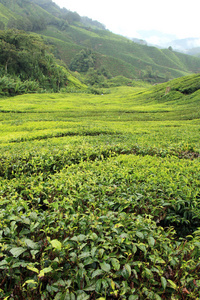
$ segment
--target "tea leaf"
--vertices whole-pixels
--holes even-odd
[[[95,270],[92,274],[92,278],[96,278],[95,277],[103,274],[103,271],[100,269]]]
[[[90,298],[91,297],[82,291],[81,294],[80,294],[77,296],[77,300],[86,300]]]
[[[51,272],[53,269],[50,267],[46,267],[48,268],[45,268],[41,270],[40,271],[38,275],[39,278],[44,277],[45,274]]]
[[[136,295],[133,295],[129,296],[128,300],[138,300],[140,298]]]
[[[31,247],[29,248],[36,250],[34,249],[38,249],[39,245],[38,247],[38,244],[29,239],[24,239],[24,241],[28,247]]]
[[[24,284],[22,285],[25,286],[27,284],[31,284],[35,285],[39,284],[35,281],[33,280],[26,280]]]
[[[53,248],[58,249],[56,250],[61,250],[62,246],[61,242],[60,242],[56,239],[52,240],[50,242]]]
[[[91,253],[89,252],[84,252],[79,255],[79,259],[81,259],[86,258],[91,256]]]
[[[137,231],[136,234],[140,239],[144,239],[144,236],[142,232]]]
[[[94,284],[86,288],[84,288],[84,291],[94,291],[96,287],[96,284]]]
[[[120,264],[118,259],[114,258],[111,259],[112,266],[113,266],[115,270],[119,270],[120,268]]]
[[[8,263],[5,259],[1,261],[0,264],[0,269],[2,266],[2,268],[6,267],[4,266],[8,264]]]
[[[153,247],[155,244],[155,239],[152,237],[148,237],[148,240],[149,246]]]
[[[131,275],[131,268],[129,264],[125,264],[125,268],[127,271],[129,275],[130,278]]]
[[[94,257],[97,250],[97,247],[93,247],[91,250],[91,256]]]
[[[98,294],[101,290],[102,282],[102,279],[98,279],[96,282],[95,292],[96,291]]]
[[[39,274],[39,270],[36,268],[30,265],[29,266],[28,264],[27,269]]]
[[[21,247],[15,247],[11,249],[10,250],[11,254],[15,257],[18,257],[28,249]]]
[[[177,286],[172,280],[168,279],[168,281],[173,289],[176,290],[177,288]]]
[[[167,285],[167,280],[163,277],[161,277],[161,281],[163,289],[165,290]]]
[[[101,269],[105,271],[105,272],[109,272],[111,268],[110,264],[108,264],[105,262],[101,263],[100,262]]]

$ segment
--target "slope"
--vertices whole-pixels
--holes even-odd
[[[17,16],[16,14],[7,8],[1,3],[0,4],[0,17],[1,23],[2,25],[3,23],[3,28],[1,24],[1,30],[2,29],[4,29],[5,25],[8,23],[9,19],[14,18],[18,17]]]
[[[42,35],[47,41],[55,46],[55,55],[69,65],[72,58],[82,49],[92,49],[96,55],[96,64],[95,68],[104,67],[110,72],[112,76],[121,75],[131,78],[136,78],[145,79],[154,82],[160,82],[200,71],[200,59],[166,49],[162,50],[156,48],[138,44],[124,37],[112,33],[104,29],[103,25],[90,19],[81,17],[77,14],[66,9],[62,9],[50,0],[0,0],[2,10],[4,14],[0,16],[0,20],[8,27],[34,31]],[[17,20],[23,16],[23,20]]]
[[[154,47],[149,47],[145,45],[139,45],[123,37],[114,34],[108,31],[100,30],[93,30],[76,26],[70,26],[63,32],[62,32],[51,26],[41,32],[44,36],[48,37],[48,40],[53,42],[57,48],[60,57],[68,64],[69,64],[74,55],[84,48],[89,48],[96,52],[101,65],[105,65],[113,75],[122,75],[133,78],[139,78],[148,73],[149,66],[151,69],[149,76],[152,76],[156,73],[164,79],[168,73],[170,73],[170,77],[174,78],[186,75],[191,72],[197,72],[200,68],[200,59],[167,50],[161,50]],[[60,51],[58,40],[52,40],[53,37],[61,40],[66,43],[65,50]],[[72,49],[68,51],[68,43],[70,43]],[[110,62],[109,66],[105,63],[108,59]],[[124,66],[118,70],[118,64]]]
[[[0,95],[6,96],[26,93],[28,92],[51,91],[58,92],[62,89],[77,88],[75,89],[87,88],[70,74],[66,66],[65,66],[52,55],[41,37],[34,33],[29,34],[24,31],[20,31],[16,29],[11,29],[9,30],[0,30]]]

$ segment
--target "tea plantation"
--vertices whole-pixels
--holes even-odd
[[[56,300],[117,299],[139,300],[144,299],[200,299],[200,121],[200,74],[177,79],[167,83],[148,88],[136,87],[122,87],[107,89],[101,96],[82,93],[20,95],[12,98],[0,98],[0,295],[0,299],[52,299]]]

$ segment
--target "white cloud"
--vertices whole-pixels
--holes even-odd
[[[161,31],[165,33],[176,35],[177,38],[196,37],[200,37],[199,24],[199,0],[190,0],[190,2],[181,0],[170,0],[166,1],[154,0],[139,0],[135,1],[131,0],[116,1],[112,0],[103,0],[99,1],[91,0],[52,0],[61,7],[65,7],[73,11],[77,11],[82,16],[87,16],[104,24],[111,31],[131,37],[140,37],[138,33],[139,30],[147,30],[152,29]]]

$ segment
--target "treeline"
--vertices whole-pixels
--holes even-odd
[[[77,22],[79,22],[88,27],[90,26],[105,30],[105,26],[101,23],[95,20],[93,20],[87,17],[83,17],[78,14],[77,12],[73,12],[65,8],[61,8],[55,3],[50,0],[31,0],[31,2],[33,2],[41,7],[56,17],[64,20],[69,24],[73,24]]]
[[[45,19],[41,17],[35,17],[34,16],[27,18],[28,17],[18,18],[19,19],[10,18],[7,24],[6,29],[15,29],[27,31],[38,31],[46,29],[47,25],[47,23]],[[5,29],[5,25],[4,24],[4,28],[1,29]]]
[[[79,72],[82,76],[82,81],[86,84],[90,86],[101,87],[109,87],[108,82],[107,80],[111,78],[113,76],[103,67],[98,67],[96,55],[91,49],[83,49],[78,53],[77,53],[73,59],[71,61],[69,66],[70,70],[76,72],[77,77]],[[79,75],[79,79],[81,80],[81,78]]]
[[[58,92],[62,88],[66,87],[68,82],[68,73],[64,66],[59,65],[40,36],[36,34],[29,34],[25,32],[14,29],[4,31],[0,31],[0,78],[1,76],[0,85],[0,95],[13,95],[30,91],[49,91]]]
[[[69,69],[74,72],[74,75],[81,81],[87,85],[96,88],[107,88],[117,86],[138,86],[145,85],[144,81],[150,83],[161,82],[167,80],[167,76],[171,76],[167,73],[165,77],[161,77],[158,72],[154,72],[151,66],[147,66],[146,70],[140,72],[136,80],[120,75],[113,77],[109,70],[99,64],[97,54],[90,49],[83,49],[75,55],[72,59],[69,65]]]
[[[40,31],[46,29],[48,25],[56,26],[60,30],[66,30],[70,25],[81,24],[85,27],[91,27],[99,29],[105,29],[104,25],[87,17],[81,17],[77,12],[73,12],[65,8],[61,8],[55,3],[50,0],[31,0],[27,1],[21,0],[16,0],[14,5],[12,0],[0,0],[0,4],[1,3],[15,13],[19,9],[21,10],[20,14],[17,14],[17,17],[12,17],[5,23],[0,20],[0,30],[8,29],[13,28],[20,30],[29,31]],[[35,5],[32,9],[31,2]],[[31,9],[31,14],[29,13]]]

